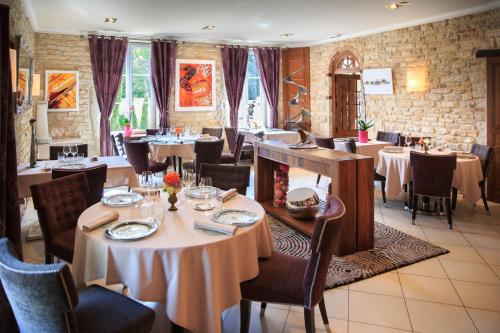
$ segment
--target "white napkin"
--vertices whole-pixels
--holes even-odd
[[[194,228],[213,231],[221,233],[228,235],[234,235],[235,232],[237,228],[236,226],[228,225],[224,224],[216,223],[209,221],[194,220]]]
[[[82,230],[88,232],[96,229],[103,225],[118,219],[119,215],[120,214],[116,211],[111,211],[107,213],[106,213],[91,221],[84,222],[81,226]]]
[[[225,202],[236,196],[238,193],[236,189],[234,188],[232,188],[228,190],[221,193],[216,197],[223,202]]]

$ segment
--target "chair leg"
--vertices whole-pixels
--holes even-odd
[[[264,316],[267,305],[267,303],[263,302],[261,304],[260,317],[263,317]]]
[[[323,322],[327,331],[331,331],[329,329],[329,322],[325,305],[324,298],[322,297],[318,304]]]
[[[449,226],[449,229],[452,229],[452,211],[451,202],[450,198],[445,198],[445,205],[447,214],[447,218]]]
[[[481,190],[481,194],[483,202],[485,209],[489,215],[489,213],[490,213],[487,201],[487,198],[485,189],[485,185],[483,182],[480,186]]]
[[[51,255],[46,253],[45,258],[46,265],[47,264],[53,264],[54,262],[54,257]]]
[[[415,225],[416,215],[418,207],[418,196],[417,194],[413,194],[412,205],[413,205],[412,212],[412,224]]]
[[[315,333],[315,323],[314,308],[312,309],[304,308],[304,317],[305,323],[306,333]]]
[[[251,301],[243,299],[240,302],[240,333],[248,333],[251,315]]]
[[[381,188],[382,196],[384,204],[387,202],[386,198],[385,185],[385,181],[381,181]]]
[[[317,178],[316,185],[318,185],[320,181],[321,175],[319,174],[318,173]]]
[[[458,190],[456,188],[452,188],[452,202],[451,200],[452,205],[452,209],[455,209],[456,207],[457,202]]]

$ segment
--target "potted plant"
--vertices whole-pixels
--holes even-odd
[[[130,137],[132,134],[132,127],[128,118],[122,115],[121,114],[118,120],[118,121],[121,126],[123,126],[124,132],[124,136],[126,137]]]
[[[357,120],[358,130],[358,142],[363,143],[367,143],[368,141],[368,129],[369,129],[374,126],[373,121],[373,120],[366,121],[366,120],[359,119]]]

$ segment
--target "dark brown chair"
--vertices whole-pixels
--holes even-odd
[[[200,177],[211,177],[212,181],[212,185],[223,190],[228,190],[232,188],[236,188],[239,194],[245,195],[250,182],[250,174],[251,166],[226,165],[210,164],[204,163],[200,165]]]
[[[42,183],[31,186],[31,191],[34,207],[37,211],[37,214],[44,238],[46,262],[48,264],[52,263],[54,255],[69,263],[72,262],[74,247],[75,231],[78,219],[81,214],[87,207],[87,199],[89,191],[86,177],[84,173],[76,174]]]
[[[87,198],[87,204],[89,207],[101,201],[103,194],[104,185],[107,179],[107,165],[103,164],[95,167],[82,169],[78,170],[70,169],[52,169],[52,179],[56,179],[79,173],[83,173],[86,175],[87,183],[89,188],[89,192]]]
[[[309,260],[285,254],[274,252],[271,257],[259,260],[259,274],[255,279],[244,282],[240,284],[242,299],[240,303],[241,325],[240,333],[248,333],[251,311],[251,301],[261,302],[261,315],[263,315],[267,303],[275,303],[297,305],[303,306],[305,323],[307,333],[315,333],[314,308],[318,303],[324,324],[329,326],[323,295],[327,275],[330,262],[339,242],[339,238],[345,212],[345,207],[342,201],[333,194],[328,197],[324,215],[317,217],[311,241],[311,256]]]
[[[238,134],[237,137],[237,141],[236,146],[234,152],[228,153],[224,153],[224,151],[221,155],[221,162],[219,163],[226,164],[235,164],[235,165],[239,164],[242,152],[244,141],[245,136],[242,134]]]
[[[314,139],[317,146],[320,147],[330,149],[335,149],[334,138],[332,137],[325,137],[327,138],[321,137],[315,137]],[[320,173],[319,175],[318,173],[317,178],[316,185],[318,185],[321,177]]]
[[[225,127],[224,129],[229,149],[231,153],[235,153],[234,152],[236,148],[237,135],[238,135],[236,128],[232,127]]]
[[[416,215],[418,208],[418,200],[419,196],[428,197],[435,197],[440,199],[444,198],[449,228],[452,229],[452,221],[451,198],[452,183],[457,157],[456,155],[433,155],[411,151],[410,154],[410,164],[412,168],[412,182],[410,185],[410,197],[412,208],[412,224],[415,224]]]
[[[202,130],[202,134],[207,134],[211,136],[216,137],[220,139],[222,138],[222,128],[211,128],[203,127]]]
[[[112,147],[113,155],[116,156],[121,156],[119,151],[118,148],[116,138],[112,133],[110,136],[110,138]]]
[[[49,156],[50,160],[57,160],[57,157],[58,153],[63,153],[63,147],[65,146],[50,146],[49,149]],[[88,157],[88,145],[86,144],[79,144],[77,145],[78,151],[78,153],[83,153],[84,155],[84,157]]]
[[[146,135],[149,136],[157,135],[158,133],[158,129],[146,129]]]
[[[148,142],[136,141],[130,141],[126,140],[124,143],[125,151],[127,155],[127,159],[133,167],[136,173],[140,175],[145,171],[151,171],[152,173],[156,173],[166,171],[168,168],[168,162],[158,162],[149,160],[149,146]]]
[[[196,155],[196,158],[194,162],[194,169],[197,176],[197,183],[198,183],[200,167],[201,163],[214,164],[220,164],[221,160],[222,151],[224,146],[224,140],[212,141],[200,141],[195,141],[194,151]]]
[[[488,146],[475,143],[473,144],[471,149],[471,153],[479,157],[481,164],[483,176],[483,180],[479,182],[479,186],[481,190],[481,195],[485,209],[489,214],[489,209],[487,201],[486,189],[485,187],[487,178],[493,157],[494,152],[493,148]],[[452,208],[455,209],[457,200],[458,190],[454,187],[452,190]]]
[[[357,149],[355,141],[351,138],[352,139],[347,139],[345,142],[346,151],[350,153],[356,154],[357,153]]]
[[[376,140],[378,141],[389,142],[393,145],[396,146],[398,146],[400,142],[400,133],[378,131],[377,134]]]

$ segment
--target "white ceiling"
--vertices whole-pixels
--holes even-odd
[[[435,21],[500,7],[500,0],[412,0],[413,4],[394,11],[387,10],[384,6],[394,0],[197,0],[23,0],[36,31],[43,32],[80,34],[88,32],[100,32],[142,37],[157,36],[174,37],[181,40],[191,40],[213,42],[223,41],[237,43],[263,43],[287,45],[310,45],[330,41],[343,39]],[[105,17],[115,17],[119,20],[115,24],[104,23]],[[200,28],[207,25],[216,25],[213,31],[205,31]],[[280,37],[284,33],[294,33],[290,38]],[[342,34],[341,38],[333,39],[329,37],[336,34]]]

